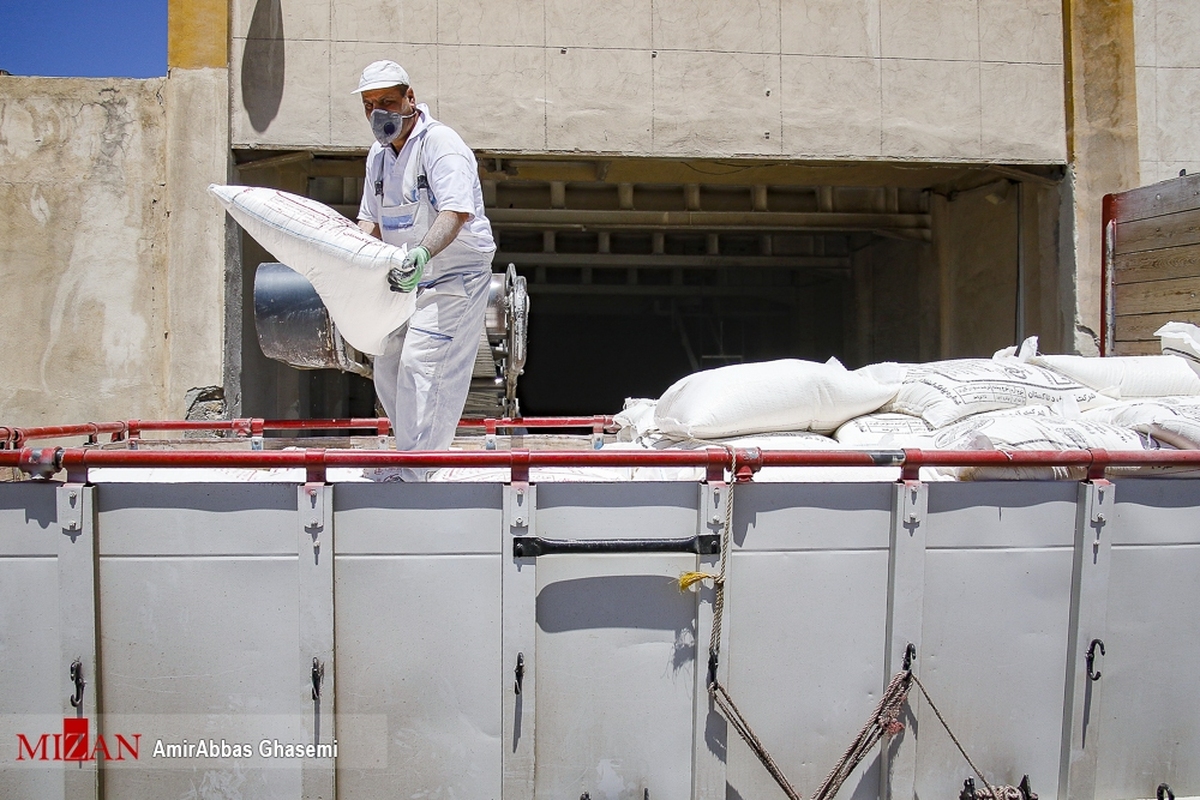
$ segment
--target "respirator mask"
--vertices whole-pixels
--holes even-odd
[[[370,122],[373,133],[378,142],[385,146],[391,144],[402,132],[405,120],[412,118],[419,112],[415,109],[409,115],[403,115],[398,112],[393,112],[382,109],[374,109],[370,115]]]

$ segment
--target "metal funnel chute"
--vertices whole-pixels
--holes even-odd
[[[258,265],[254,285],[254,315],[259,344],[265,356],[299,369],[335,369],[369,378],[373,375],[371,358],[353,348],[342,338],[317,292],[305,277],[280,262],[266,262]],[[519,413],[516,386],[525,364],[529,302],[525,281],[510,263],[506,273],[492,273],[485,324],[475,364],[464,416],[515,416]]]

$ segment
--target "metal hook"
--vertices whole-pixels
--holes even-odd
[[[84,689],[86,682],[83,678],[83,670],[81,661],[77,659],[71,664],[69,674],[75,690],[69,701],[72,707],[78,708],[82,707]]]
[[[916,646],[912,643],[908,643],[906,646],[903,661],[903,669],[906,671],[911,671],[912,664],[916,657]]]
[[[525,669],[523,653],[518,652],[516,666],[514,672],[515,676],[514,693],[519,696],[522,691],[523,680]]]
[[[1105,646],[1102,640],[1098,639],[1093,639],[1090,644],[1086,656],[1086,666],[1088,678],[1092,681],[1098,681],[1101,677],[1101,672],[1097,671],[1093,671],[1093,667],[1095,658],[1095,651],[1098,645],[1101,656],[1105,654]]]

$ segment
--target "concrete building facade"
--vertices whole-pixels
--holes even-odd
[[[272,259],[228,222],[204,188],[215,181],[270,185],[313,197],[354,215],[370,135],[353,89],[366,62],[393,57],[409,70],[417,97],[474,147],[499,245],[496,267],[512,262],[529,279],[533,305],[525,410],[614,412],[625,395],[655,395],[686,371],[740,360],[838,357],[848,364],[984,355],[1035,332],[1047,351],[1094,353],[1099,320],[1100,198],[1107,193],[1162,179],[1200,164],[1194,100],[1200,92],[1200,10],[1183,0],[741,0],[701,7],[683,0],[404,1],[172,0],[168,78],[103,82],[0,78],[0,154],[6,174],[0,264],[30,317],[24,345],[5,354],[11,384],[0,397],[3,422],[190,415],[323,416],[369,411],[370,389],[349,376],[303,373],[267,360],[256,347],[250,301],[256,263]],[[131,110],[128,124],[111,120],[112,97]]]

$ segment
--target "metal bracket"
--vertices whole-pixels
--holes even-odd
[[[302,524],[305,532],[311,536],[314,555],[320,552],[320,534],[324,529],[324,493],[321,486],[316,484],[307,484],[303,490],[304,494],[309,500],[309,508],[302,507],[300,513],[304,515],[308,515],[308,519],[303,519]]]
[[[720,535],[701,534],[696,536],[670,539],[615,539],[593,540],[557,540],[538,537],[516,537],[513,541],[513,555],[518,558],[537,557],[545,555],[562,554],[637,553],[652,553],[673,552],[712,555],[720,553]]]
[[[73,542],[82,533],[83,523],[83,505],[80,488],[73,486],[68,487],[64,486],[58,494],[58,520],[64,534],[70,537]]]
[[[521,529],[528,530],[532,522],[531,493],[528,486],[514,485],[511,491],[510,502],[506,503],[504,509],[506,518],[505,523],[510,531],[515,532]]]
[[[906,481],[903,485],[903,491],[900,506],[901,525],[912,535],[915,528],[921,524],[926,512],[926,503],[923,486],[920,481]]]

